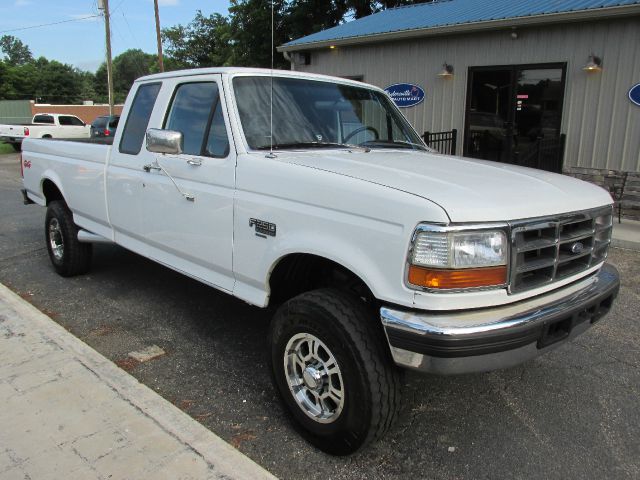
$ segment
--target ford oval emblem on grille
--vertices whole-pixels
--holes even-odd
[[[583,252],[584,248],[584,247],[583,243],[579,242],[576,242],[571,245],[570,249],[573,254],[578,254]]]

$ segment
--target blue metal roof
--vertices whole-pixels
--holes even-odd
[[[430,3],[426,3],[390,9],[288,42],[284,46],[291,46],[373,35],[385,33],[450,26],[543,15],[593,10],[597,9],[640,4],[640,0],[441,0]]]

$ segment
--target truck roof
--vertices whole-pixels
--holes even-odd
[[[235,67],[215,67],[211,68],[203,68],[180,70],[155,74],[138,78],[135,82],[144,82],[152,80],[157,80],[169,78],[201,75],[220,74],[249,74],[270,75],[272,72],[274,76],[283,77],[289,77],[315,79],[322,79],[334,81],[338,81],[342,83],[349,83],[362,86],[363,82],[347,79],[312,73],[301,72],[289,70],[257,68]],[[378,89],[379,88],[366,84],[365,85]]]

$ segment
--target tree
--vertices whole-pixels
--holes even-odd
[[[81,72],[70,65],[47,60],[44,56],[21,65],[9,65],[4,62],[0,62],[0,99],[7,99],[16,100],[25,99],[48,103],[77,103],[83,100],[82,90],[83,76],[93,75],[87,72]]]
[[[4,61],[0,61],[0,100],[9,99],[10,97],[10,91],[9,91],[12,86],[9,81],[9,71],[10,67],[7,66]]]
[[[93,74],[81,72],[72,66],[41,57],[34,59],[28,46],[18,39],[12,36],[2,36],[0,40],[0,48],[5,56],[5,60],[0,63],[0,99],[9,99],[13,100],[28,99],[38,102],[55,103],[76,103],[82,100],[81,90],[84,76]]]
[[[95,81],[95,75],[90,72],[83,71],[79,73],[81,81],[80,92],[79,94],[82,100],[95,100],[97,96],[94,85]]]
[[[163,29],[163,39],[168,62],[173,62],[173,68],[180,68],[233,65],[259,67],[271,67],[271,0],[231,0],[228,17],[215,14],[205,18],[200,10],[187,26],[180,25]],[[275,29],[274,42],[276,46],[287,42],[340,24],[352,18],[359,18],[389,8],[418,3],[424,0],[274,0],[274,25]],[[274,67],[288,69],[289,65],[280,54],[274,54]]]
[[[20,83],[15,87],[20,98],[34,99],[38,102],[63,104],[70,103],[79,103],[82,99],[80,94],[81,86],[81,72],[72,66],[55,61],[50,61],[43,56],[27,64],[15,67],[14,68],[20,79]]]
[[[114,91],[122,96],[118,101],[120,103],[124,101],[129,90],[136,79],[150,74],[160,72],[156,55],[146,53],[139,49],[130,49],[114,58],[113,62],[114,78]]]
[[[70,65],[61,63],[56,61],[49,61],[41,57],[37,62],[41,64],[38,68],[38,80],[36,88],[37,97],[42,101],[47,103],[70,104],[79,103],[83,100],[81,96],[82,81],[80,72]]]
[[[233,41],[233,46],[231,58],[231,63],[235,65],[267,68],[271,66],[272,51],[271,44],[271,0],[232,0],[229,8],[231,33]],[[274,0],[274,42],[276,46],[289,40],[285,30],[284,16],[286,9],[286,4],[284,0]],[[285,68],[289,66],[282,56],[274,52],[274,67],[279,68]]]
[[[166,45],[165,52],[169,62],[169,69],[196,67],[222,66],[230,64],[232,46],[230,25],[226,17],[216,13],[206,17],[198,10],[195,17],[187,26],[180,25],[164,29],[162,33],[163,40]]]
[[[114,103],[123,103],[134,81],[138,78],[153,73],[157,73],[159,69],[156,55],[148,54],[139,49],[129,49],[113,59],[113,69]],[[93,86],[98,101],[107,103],[108,98],[107,70],[105,62],[97,69]]]
[[[9,66],[23,65],[32,61],[33,59],[30,49],[20,40],[13,36],[5,35],[0,38],[0,48],[5,56],[5,61]]]

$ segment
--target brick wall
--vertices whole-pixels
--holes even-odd
[[[68,114],[77,116],[86,123],[90,123],[98,116],[108,115],[109,111],[108,105],[55,105],[33,104],[31,105],[32,115],[47,113]],[[114,105],[114,114],[120,115],[122,111],[123,105]]]

